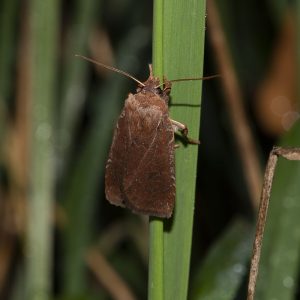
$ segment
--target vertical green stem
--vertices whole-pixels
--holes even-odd
[[[150,252],[149,275],[149,299],[186,299],[187,295],[191,246],[196,178],[197,154],[197,146],[188,146],[176,151],[176,200],[175,211],[168,230],[164,231],[163,221],[154,219],[150,221]],[[198,77],[202,75],[205,23],[205,1],[194,0],[188,1],[183,0],[169,1],[156,0],[154,4],[154,24],[153,51],[154,73],[159,76],[166,75],[170,79],[189,77]],[[186,107],[181,105],[171,108],[171,115],[177,120],[188,124],[191,136],[195,138],[199,135],[201,87],[201,83],[195,82],[173,85],[171,103],[185,103]]]
[[[163,74],[163,0],[155,0],[154,2],[153,29],[153,58],[152,56],[153,62],[153,67],[155,75],[161,78],[162,80]]]
[[[52,226],[51,217],[53,212],[52,207],[52,202],[54,199],[54,152],[53,138],[54,133],[53,122],[53,114],[55,99],[55,91],[56,63],[57,53],[56,49],[58,40],[58,25],[59,21],[58,12],[58,0],[30,0],[30,20],[31,30],[30,34],[31,40],[31,82],[32,86],[31,91],[32,95],[31,124],[31,151],[30,186],[30,191],[28,207],[27,255],[26,259],[27,275],[27,299],[34,300],[45,300],[50,299],[51,277],[51,267],[52,245],[51,236]]]
[[[163,275],[163,221],[159,219],[150,218],[150,225],[149,260],[149,268],[148,291],[148,300],[157,300],[164,299],[163,294],[164,294]]]
[[[164,224],[161,219],[154,218],[150,218],[150,231],[149,254],[149,268],[148,291],[148,299],[158,300],[163,299],[164,292],[163,275],[163,232]],[[153,34],[153,70],[155,75],[162,78],[163,74],[163,0],[155,0],[154,3]]]
[[[166,300],[172,299],[183,300],[187,299],[189,277],[193,222],[197,167],[198,146],[192,145],[182,146],[176,150],[176,204],[170,229],[164,233],[164,296]],[[205,19],[206,9],[206,0],[178,0],[164,2],[164,60],[163,64],[164,74],[170,79],[194,77],[200,77],[202,73],[204,52]],[[193,138],[199,138],[200,120],[201,94],[202,83],[199,81],[174,83],[172,87],[170,117],[187,125],[189,129],[189,135]]]

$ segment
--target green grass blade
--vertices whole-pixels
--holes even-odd
[[[236,219],[230,224],[224,233],[212,246],[207,256],[196,271],[196,275],[191,285],[191,290],[189,299],[194,300],[198,299],[205,300],[231,300],[235,298],[242,283],[248,271],[248,263],[251,255],[253,235],[253,231],[248,223],[240,219]]]
[[[162,80],[163,74],[163,21],[164,16],[163,11],[163,4],[164,4],[163,0],[155,0],[154,2],[153,33],[153,67],[155,75],[161,78]]]
[[[262,249],[257,286],[256,298],[261,300],[274,299],[286,299],[284,300],[294,299],[295,292],[297,288],[298,269],[300,256],[300,235],[299,226],[300,204],[300,187],[299,183],[300,173],[300,162],[296,161],[288,161],[282,158],[279,158],[274,177],[268,215]],[[300,125],[299,121],[284,139],[281,144],[282,146],[299,147]]]
[[[162,220],[156,219],[153,218],[150,222],[150,226],[149,237],[150,238],[149,245],[149,268],[148,291],[148,300],[156,300],[164,299],[163,294],[164,285],[163,270],[163,243],[164,245],[163,236],[163,226],[164,224]]]
[[[182,144],[180,148],[176,150],[176,201],[175,212],[169,230],[165,232],[164,243],[164,271],[165,299],[186,299],[188,286],[194,207],[198,146],[190,145],[185,148]],[[205,1],[191,0],[192,1],[179,0],[177,1],[165,1],[164,6],[164,72],[168,79],[172,79],[190,77],[198,77],[202,75],[204,47],[205,23]],[[171,104],[171,118],[181,122],[187,124],[189,128],[190,136],[197,139],[199,135],[201,90],[202,82],[182,82],[173,84]]]
[[[58,35],[59,12],[58,1],[54,0],[47,0],[43,1],[33,0],[30,3],[31,41],[31,59],[32,107],[31,118],[32,118],[31,143],[30,193],[28,207],[28,233],[26,262],[27,270],[27,297],[31,300],[46,300],[50,298],[50,293],[52,277],[51,269],[52,245],[51,239],[54,191],[54,125],[55,81],[57,74],[56,66]]]
[[[163,237],[163,233],[164,225],[163,220],[155,218],[150,218],[149,237],[149,267],[148,290],[148,300],[155,299],[156,300],[163,299],[163,285],[164,287],[163,278],[163,243],[164,245]],[[155,75],[161,78],[163,77],[163,0],[155,0],[154,5],[153,33],[153,70]]]

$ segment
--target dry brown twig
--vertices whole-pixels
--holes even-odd
[[[106,289],[112,298],[116,300],[134,300],[136,299],[128,285],[126,283],[107,261],[106,259],[97,248],[91,247],[87,252],[85,259],[88,266],[102,286]]]
[[[247,300],[253,300],[254,298],[255,289],[258,272],[259,263],[261,251],[263,237],[266,221],[269,203],[272,185],[275,170],[277,162],[279,156],[289,160],[300,160],[300,148],[290,148],[274,147],[270,153],[266,168],[261,196],[260,204],[257,223],[256,228],[255,238],[253,246],[253,250],[249,277],[248,290]]]

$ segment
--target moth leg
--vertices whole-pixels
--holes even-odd
[[[169,96],[171,91],[171,87],[172,85],[170,81],[169,82],[165,76],[163,78],[163,90],[162,97],[167,104],[169,101]]]
[[[170,119],[171,122],[173,127],[174,132],[181,131],[181,132],[188,142],[188,143],[193,144],[200,144],[200,142],[199,140],[195,140],[188,137],[188,129],[186,125],[177,121]]]
[[[179,144],[174,144],[174,149],[177,149],[181,146]]]

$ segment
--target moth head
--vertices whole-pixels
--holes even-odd
[[[153,65],[149,64],[149,73],[150,73],[148,78],[142,85],[138,84],[137,92],[141,92],[144,93],[149,92],[162,96],[167,96],[170,94],[171,88],[171,82],[167,80],[165,76],[163,78],[163,83],[161,83],[159,77],[155,77],[153,74],[152,66]]]

